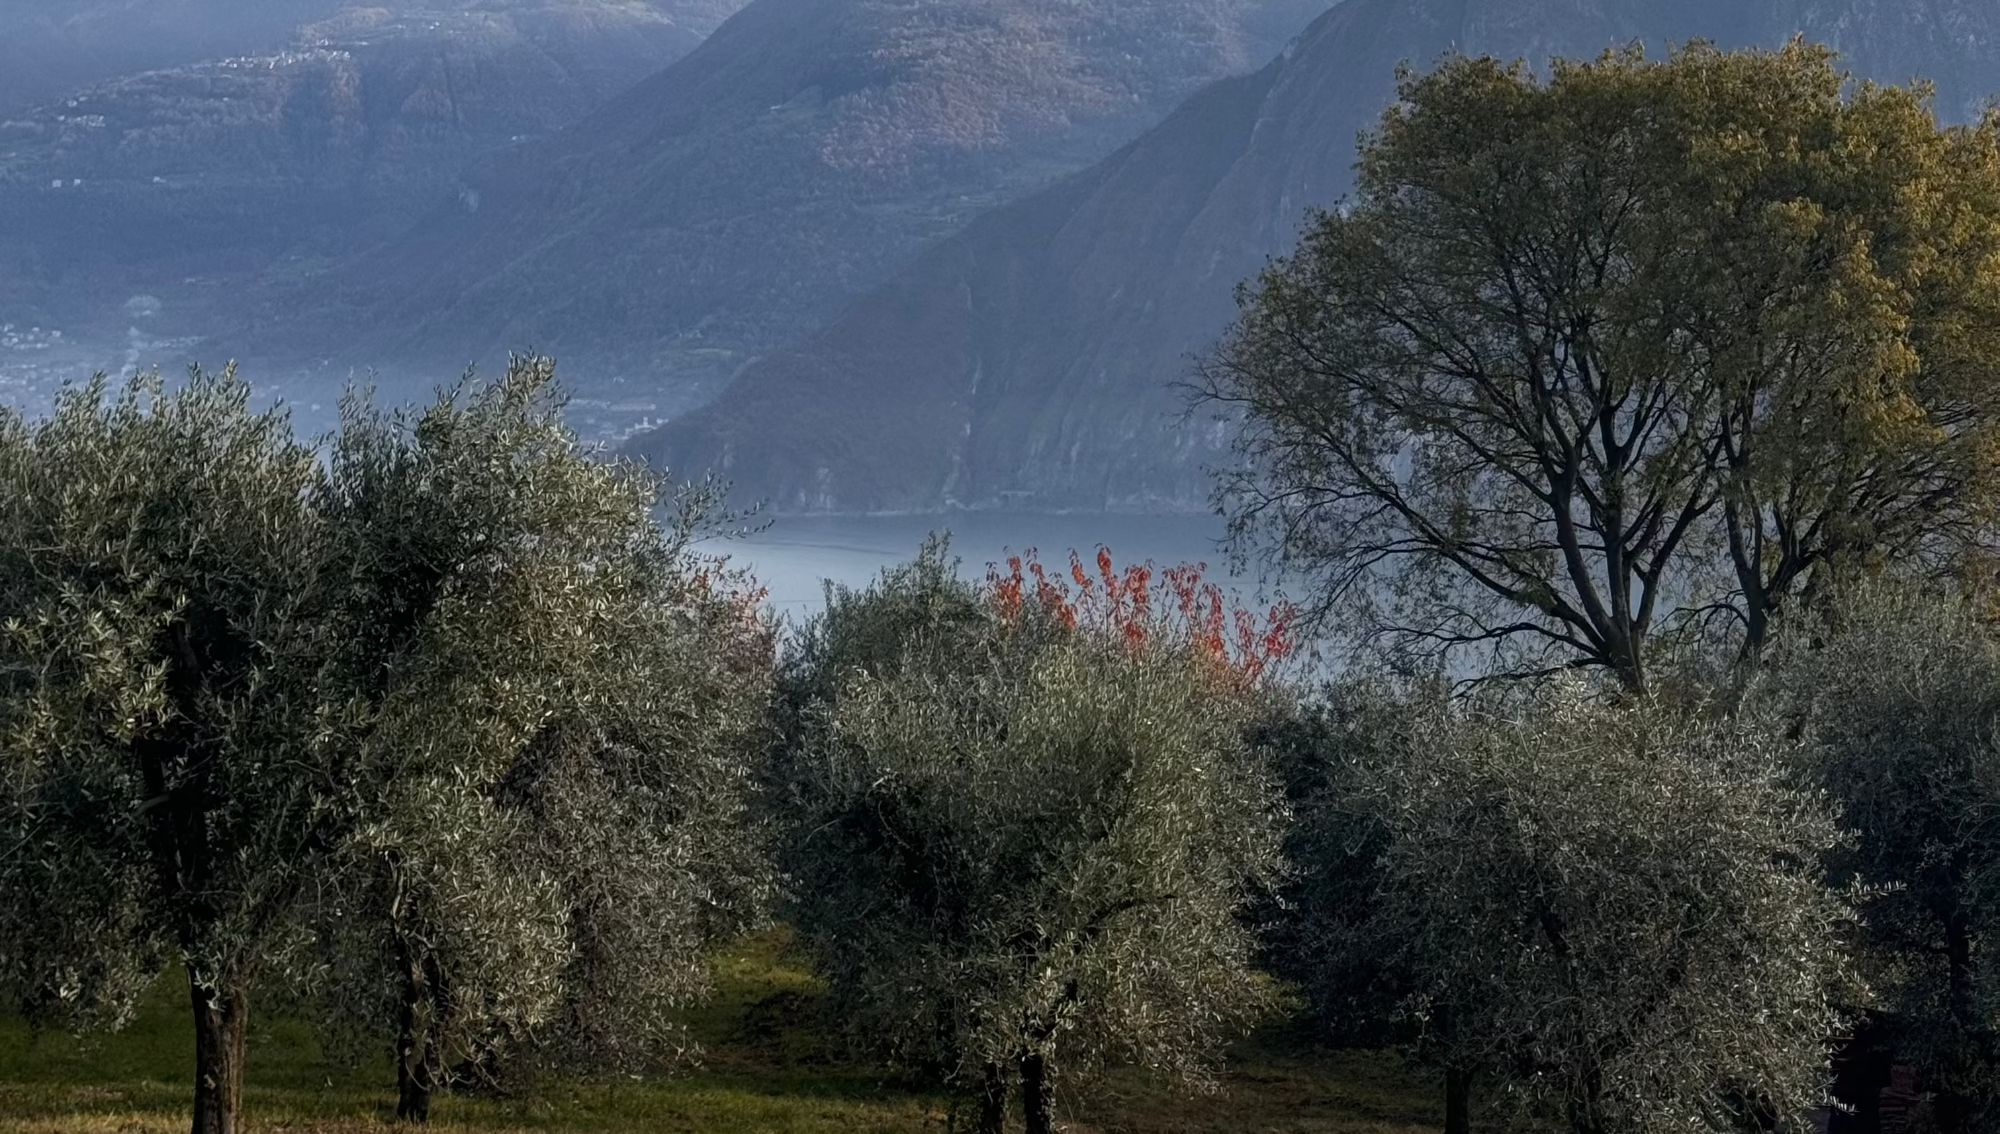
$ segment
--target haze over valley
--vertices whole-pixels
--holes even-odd
[[[1969,0],[1449,0],[646,0],[437,0],[123,3],[68,0],[0,6],[0,205],[0,392],[26,406],[88,371],[240,362],[253,383],[322,427],[351,381],[414,398],[474,363],[491,372],[519,349],[558,357],[580,431],[684,473],[713,470],[779,513],[945,512],[968,508],[1189,513],[1207,510],[1206,467],[1225,457],[1227,426],[1185,414],[1180,385],[1234,313],[1233,288],[1294,244],[1310,208],[1334,206],[1351,187],[1354,139],[1391,103],[1399,64],[1426,66],[1455,51],[1545,62],[1631,44],[1779,45],[1797,34],[1834,46],[1859,77],[1933,80],[1945,119],[1968,121],[2000,85],[2000,16]]]

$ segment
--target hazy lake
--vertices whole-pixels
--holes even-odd
[[[1110,547],[1121,566],[1149,561],[1162,567],[1184,562],[1206,562],[1217,579],[1226,571],[1226,558],[1216,544],[1223,534],[1222,522],[1213,516],[1163,516],[967,513],[943,516],[827,517],[778,517],[765,530],[741,539],[712,541],[705,548],[752,570],[769,588],[773,607],[794,618],[812,613],[822,605],[824,579],[859,587],[877,576],[884,567],[912,559],[928,532],[944,529],[952,534],[951,548],[967,578],[983,578],[989,564],[1001,562],[1009,553],[1035,548],[1045,563],[1066,565],[1071,548],[1091,557],[1099,545]],[[1254,593],[1255,580],[1244,580],[1243,590]]]

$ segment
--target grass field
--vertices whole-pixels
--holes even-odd
[[[948,1099],[834,1056],[801,1023],[815,1011],[816,990],[810,976],[789,959],[778,936],[734,950],[721,964],[718,997],[690,1021],[706,1053],[699,1066],[665,1079],[548,1080],[530,1098],[442,1098],[432,1127],[485,1134],[536,1131],[684,1134],[824,1133],[937,1134],[950,1128]],[[1242,1044],[1219,1095],[1194,1099],[1137,1078],[1116,1077],[1071,1102],[1067,1128],[1079,1134],[1158,1132],[1165,1134],[1382,1134],[1433,1130],[1435,1090],[1389,1056],[1315,1051],[1281,1027]],[[179,984],[166,978],[136,1023],[120,1035],[82,1040],[64,1035],[34,1036],[16,1021],[0,1022],[0,1134],[178,1134],[186,1129],[192,1045]],[[394,1087],[389,1065],[335,1066],[323,1059],[310,1028],[285,1019],[253,1022],[246,1106],[250,1131],[340,1134],[389,1129]]]

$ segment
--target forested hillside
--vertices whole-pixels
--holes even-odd
[[[272,49],[286,41],[296,25],[329,16],[344,6],[337,0],[8,0],[0,7],[0,113],[9,115],[40,101],[61,96],[82,85],[141,70],[176,66],[205,59]]]
[[[93,71],[64,58],[65,45],[97,45],[106,68],[152,63],[87,85],[62,89],[0,118],[0,296],[78,321],[144,290],[181,294],[191,276],[228,289],[216,308],[234,313],[281,260],[345,256],[401,231],[437,201],[454,195],[461,171],[476,158],[570,124],[691,49],[735,7],[730,0],[481,0],[352,7],[330,2],[246,6],[181,4],[172,20],[149,6],[121,22],[107,5],[67,15],[0,16],[0,50],[42,51],[69,76]]]
[[[340,267],[301,295],[284,335],[302,334],[318,355],[395,372],[434,373],[515,343],[560,353],[583,382],[616,376],[673,405],[711,392],[748,358],[805,334],[969,219],[1093,161],[1156,121],[1186,94],[1218,76],[1255,68],[1323,7],[1321,0],[1162,0],[1156,3],[1043,3],[1024,0],[757,0],[689,56],[569,131],[494,159],[400,240]],[[262,346],[282,351],[282,336],[265,335]]]
[[[1429,65],[1451,50],[1544,61],[1554,54],[1583,58],[1638,39],[1658,47],[1699,36],[1727,44],[1780,44],[1800,32],[1834,45],[1858,74],[1889,80],[1935,76],[1945,116],[1965,121],[2000,84],[2000,16],[1969,0],[1787,0],[1613,3],[1603,0],[1345,0],[1264,70],[1205,89],[1154,130],[1082,175],[968,225],[816,335],[745,370],[713,405],[634,443],[634,450],[676,468],[719,467],[735,480],[743,497],[803,510],[923,509],[1008,502],[1081,509],[1201,509],[1209,493],[1201,466],[1221,457],[1227,434],[1208,421],[1183,421],[1176,386],[1233,312],[1232,289],[1294,243],[1309,208],[1333,206],[1351,186],[1354,138],[1391,102],[1398,63]]]
[[[502,17],[526,11],[571,18],[585,24],[621,21],[648,25],[672,57],[693,47],[742,4],[742,0],[541,0],[386,0],[367,4],[350,0],[7,0],[0,8],[0,115],[17,113],[101,81],[229,57],[265,54],[298,44],[302,29],[329,21],[410,18],[447,22],[472,14]],[[586,51],[573,61],[591,66]]]

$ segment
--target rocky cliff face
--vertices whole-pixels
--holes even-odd
[[[1254,66],[1322,9],[1325,0],[756,0],[688,57],[562,135],[506,153],[396,243],[346,266],[303,299],[331,353],[352,364],[437,369],[527,345],[559,355],[574,379],[629,375],[688,398],[732,374],[747,357],[795,338],[823,322],[975,214],[1086,165],[1152,123],[1201,83]]]
[[[2000,10],[1966,0],[1344,0],[1260,73],[1212,85],[1131,146],[1059,186],[975,220],[816,335],[745,370],[713,404],[633,443],[633,450],[676,469],[721,468],[737,483],[739,495],[795,510],[896,510],[1004,504],[1081,509],[1199,509],[1207,499],[1203,463],[1219,458],[1227,439],[1210,426],[1183,420],[1175,384],[1233,314],[1233,286],[1294,244],[1307,207],[1335,203],[1350,185],[1355,138],[1390,103],[1398,63],[1428,64],[1450,50],[1534,59],[1592,54],[1637,39],[1658,45],[1698,36],[1729,44],[1777,44],[1800,32],[1839,46],[1860,73],[1888,80],[1936,77],[1945,109],[1963,116],[2000,85]]]

